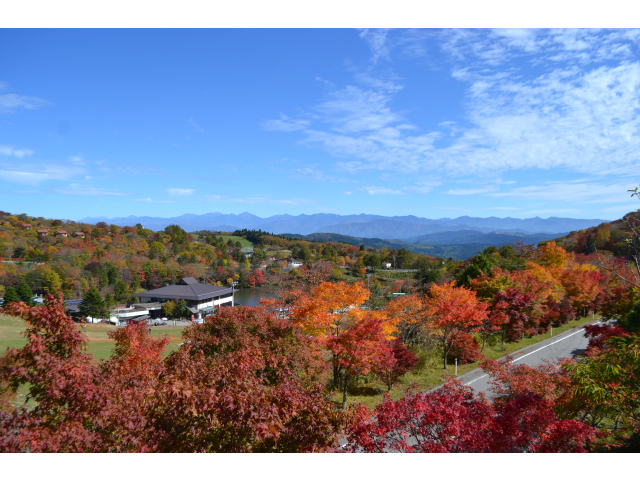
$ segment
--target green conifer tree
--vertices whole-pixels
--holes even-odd
[[[93,318],[105,318],[107,314],[105,303],[97,289],[95,287],[91,287],[87,292],[79,307],[80,314],[85,317],[89,316]]]
[[[10,286],[6,289],[3,299],[2,308],[6,308],[10,303],[21,301],[14,287]]]
[[[29,306],[33,306],[35,303],[33,300],[33,293],[27,283],[23,279],[19,284],[16,289],[18,296],[20,301],[22,301]]]

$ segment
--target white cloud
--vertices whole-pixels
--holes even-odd
[[[30,156],[35,152],[32,150],[24,148],[20,149],[15,149],[11,146],[0,144],[0,154],[8,156],[13,156],[21,159],[27,156]]]
[[[474,188],[466,189],[450,189],[445,193],[452,195],[476,195],[489,193],[494,192],[497,188],[489,186],[491,187]]]
[[[185,121],[198,132],[203,133],[205,130],[194,121],[191,117],[185,120]]]
[[[520,210],[520,207],[487,207],[488,210]]]
[[[8,182],[35,185],[46,181],[57,180],[69,180],[83,173],[83,170],[77,167],[73,167],[55,164],[33,164],[31,165],[21,165],[19,169],[13,165],[9,165],[3,168],[0,164],[0,179],[4,180]]]
[[[305,129],[310,123],[310,121],[301,119],[294,119],[290,118],[283,114],[280,114],[280,119],[276,119],[268,120],[262,123],[261,127],[265,130],[279,131],[286,132],[290,132]]]
[[[166,190],[170,195],[175,196],[188,196],[193,194],[195,190],[194,189],[186,188],[167,188]]]
[[[146,197],[148,198],[133,199],[134,201],[150,203],[177,203],[176,201],[170,200],[156,200]]]
[[[206,195],[202,195],[202,199],[203,198],[208,201],[215,202],[219,201],[222,197],[219,195],[212,194],[208,194]]]
[[[69,161],[74,164],[77,165],[81,165],[85,164],[85,162],[82,154],[77,154],[79,155],[74,155],[69,157]]]
[[[365,29],[360,32],[360,37],[366,40],[372,52],[372,61],[375,65],[380,58],[388,60],[389,59],[390,49],[387,40],[388,29]]]
[[[335,84],[319,76],[318,75],[315,79],[315,80],[320,82],[329,87],[335,87]]]
[[[640,34],[634,31],[548,30],[510,30],[451,30],[439,34],[441,45],[453,58],[463,60],[466,69],[454,68],[452,75],[466,87],[465,118],[469,121],[464,125],[445,118],[435,130],[422,131],[406,118],[407,113],[392,108],[395,95],[403,86],[395,76],[377,77],[372,73],[354,75],[357,83],[330,91],[324,101],[310,108],[304,119],[293,120],[285,116],[265,123],[262,128],[285,131],[300,131],[304,136],[301,144],[321,148],[333,156],[341,158],[336,167],[351,172],[372,169],[412,172],[439,172],[457,178],[473,175],[489,177],[503,171],[559,168],[591,174],[635,174],[640,160],[640,64],[632,53],[638,49]],[[361,35],[377,53],[377,59],[388,55],[387,47],[402,42],[391,38],[396,32],[363,31]],[[524,70],[522,62],[514,64],[512,59],[524,59],[534,65],[536,69]],[[574,56],[569,62],[558,63],[555,55]]]
[[[70,195],[95,196],[126,196],[127,194],[118,191],[98,188],[81,185],[82,184],[72,183],[66,188],[62,188],[54,190],[55,193]]]
[[[606,212],[618,212],[625,213],[637,211],[640,207],[640,202],[628,204],[611,207],[603,208],[599,211]]]
[[[16,110],[25,109],[33,110],[50,104],[49,102],[35,97],[19,95],[14,93],[0,93],[0,114],[14,113]],[[7,90],[9,85],[5,82],[0,82],[0,92]]]
[[[358,183],[357,181],[343,177],[335,177],[327,175],[320,170],[313,166],[311,167],[306,167],[292,170],[291,176],[295,178],[300,178],[311,179],[317,181],[342,182],[340,183]]]
[[[395,195],[403,195],[404,193],[403,191],[399,190],[395,190],[384,187],[381,187],[373,186],[371,187],[364,187],[363,190],[372,195],[390,194]]]
[[[509,197],[528,200],[540,200],[552,202],[599,203],[620,202],[628,202],[628,190],[634,186],[632,182],[601,182],[580,180],[580,181],[547,182],[543,184],[512,188],[506,191],[490,193],[487,195],[498,198]]]
[[[543,209],[539,210],[535,210],[526,212],[526,214],[559,214],[580,212],[583,210],[577,209]]]
[[[442,185],[442,182],[437,180],[425,180],[423,181],[417,181],[414,186],[408,186],[403,188],[403,190],[408,191],[419,193],[424,193],[422,194],[428,193],[436,186]]]

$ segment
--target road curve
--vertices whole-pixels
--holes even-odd
[[[584,325],[576,327],[557,336],[552,337],[547,340],[535,344],[513,353],[514,359],[512,363],[517,364],[525,364],[529,366],[534,367],[541,365],[545,361],[553,363],[562,358],[571,358],[581,354],[588,345],[588,340],[584,335]],[[491,377],[479,368],[458,377],[463,384],[472,387],[477,393],[482,392],[491,397],[490,386]],[[600,323],[600,320],[596,320],[588,324],[595,324]]]

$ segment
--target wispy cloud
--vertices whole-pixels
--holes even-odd
[[[403,190],[411,192],[419,193],[424,194],[428,193],[432,191],[434,187],[442,185],[441,181],[433,179],[429,180],[424,180],[418,181],[412,186],[403,187]]]
[[[526,212],[526,214],[557,214],[574,213],[580,212],[583,210],[577,209],[541,209],[539,210],[534,210]]]
[[[529,200],[540,200],[552,202],[565,201],[580,203],[587,203],[628,202],[628,190],[635,186],[631,181],[620,182],[590,181],[581,180],[577,181],[562,181],[547,182],[543,184],[512,188],[506,191],[489,193],[488,196],[500,198],[510,197]]]
[[[269,195],[264,195],[248,197],[226,197],[222,195],[214,194],[200,195],[200,197],[207,202],[226,203],[264,204],[285,205],[298,205],[310,203],[310,200],[301,198],[277,199]]]
[[[21,159],[32,155],[35,151],[28,149],[24,148],[16,149],[8,145],[0,144],[0,155],[13,156]]]
[[[510,30],[447,30],[436,36],[442,49],[451,54],[453,78],[466,88],[465,117],[469,121],[464,125],[445,118],[437,128],[423,131],[407,118],[410,114],[393,108],[395,97],[404,86],[393,74],[355,73],[355,84],[329,90],[326,99],[295,119],[285,116],[263,123],[263,128],[287,132],[298,131],[304,135],[301,144],[320,148],[340,159],[335,166],[350,172],[372,169],[406,172],[438,172],[456,178],[478,175],[488,177],[503,171],[559,168],[591,174],[634,174],[640,161],[640,64],[637,60],[640,31],[544,30]],[[364,30],[360,35],[371,46],[374,63],[390,57],[393,46],[425,40],[418,35],[409,42],[406,32]],[[536,66],[535,70],[523,71],[522,60]],[[457,67],[464,60],[465,69]]]
[[[312,166],[292,170],[291,175],[294,178],[300,178],[309,179],[317,181],[323,181],[345,183],[358,183],[358,181],[351,179],[343,177],[336,177],[326,174],[319,169]]]
[[[387,40],[388,29],[365,29],[360,32],[360,37],[366,40],[372,52],[372,63],[377,63],[379,59],[389,59],[390,49]]]
[[[185,120],[185,121],[198,132],[203,133],[205,130],[194,121],[191,117]]]
[[[95,196],[126,196],[129,194],[113,190],[92,187],[83,185],[82,184],[72,183],[66,188],[61,188],[53,190],[56,193],[68,195]]]
[[[451,189],[445,192],[451,195],[475,195],[484,194],[496,191],[496,187],[491,186],[487,187],[476,188],[462,189]]]
[[[200,197],[206,200],[206,201],[215,202],[220,201],[222,198],[222,196],[214,194],[206,194],[208,195],[203,195]]]
[[[280,118],[268,120],[262,123],[261,127],[265,130],[279,131],[286,132],[291,132],[305,129],[310,123],[310,120],[298,119],[293,119],[283,114],[280,114]]]
[[[134,199],[133,200],[138,202],[153,203],[177,203],[176,201],[172,200],[156,200],[146,197],[148,198],[144,198]]]
[[[636,202],[638,203],[633,203],[603,208],[599,211],[606,212],[617,212],[624,213],[637,211],[640,207],[640,202]]]
[[[2,93],[10,87],[6,82],[0,82],[0,114],[4,114],[13,113],[18,110],[23,109],[33,110],[51,104],[43,99],[41,99],[34,97],[21,95],[13,93]]]
[[[381,195],[385,194],[398,195],[404,195],[404,192],[400,190],[395,190],[384,187],[374,186],[370,187],[363,187],[363,191],[364,190],[371,195]]]
[[[77,165],[83,165],[86,163],[82,154],[77,154],[79,155],[74,155],[69,157],[69,160],[72,164]]]
[[[195,191],[194,189],[188,188],[167,188],[166,190],[170,195],[175,196],[188,196],[192,195]]]
[[[84,170],[79,167],[56,164],[41,164],[21,165],[17,167],[11,164],[3,167],[0,163],[0,179],[8,182],[15,183],[35,185],[48,181],[57,180],[69,180],[83,174]]]

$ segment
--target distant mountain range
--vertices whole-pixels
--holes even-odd
[[[494,233],[531,234],[538,233],[561,234],[598,225],[607,221],[598,219],[578,219],[551,217],[547,219],[537,217],[526,219],[489,217],[483,218],[464,216],[453,219],[449,218],[431,219],[414,216],[386,216],[362,214],[357,215],[317,214],[296,216],[285,214],[262,218],[247,212],[239,214],[224,214],[215,212],[201,215],[189,214],[169,218],[132,216],[119,218],[91,217],[84,218],[78,221],[93,224],[102,221],[120,226],[133,226],[139,223],[152,230],[160,230],[171,224],[177,224],[187,231],[207,230],[220,231],[233,231],[237,229],[258,229],[277,234],[294,234],[307,235],[317,233],[333,233],[358,238],[397,239],[415,243],[423,242],[433,244],[437,242],[449,244],[462,243],[461,238],[474,239],[480,234]],[[452,232],[469,231],[463,237]]]
[[[387,248],[388,250],[404,248],[414,253],[419,253],[444,258],[452,258],[456,260],[463,260],[476,255],[485,248],[492,245],[498,247],[520,241],[526,244],[537,244],[541,241],[552,240],[563,234],[536,233],[532,234],[514,233],[502,233],[496,232],[486,233],[465,230],[430,234],[404,240],[394,240],[375,238],[354,237],[345,235],[330,233],[316,233],[308,235],[292,234],[282,234],[286,237],[323,242],[342,242],[357,246],[362,245],[368,248]]]

